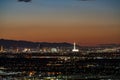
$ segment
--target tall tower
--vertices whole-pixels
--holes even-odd
[[[74,41],[73,46],[72,52],[79,52],[79,49],[76,49],[76,43]]]
[[[74,41],[74,48],[72,49],[76,49],[76,43]]]
[[[1,52],[3,52],[3,46],[1,46],[0,51]]]

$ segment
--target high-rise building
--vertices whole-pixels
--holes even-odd
[[[76,43],[74,41],[72,52],[79,52],[79,49],[76,49]]]
[[[1,46],[0,51],[1,52],[3,52],[3,46]]]

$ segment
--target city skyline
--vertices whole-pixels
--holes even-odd
[[[33,1],[27,3],[23,2],[19,2],[16,0],[1,0],[0,3],[0,38],[8,39],[23,40],[38,42],[68,42],[72,43],[75,42],[82,45],[90,45],[103,44],[120,43],[120,16],[120,9],[119,11],[120,4],[119,6],[120,1],[116,0],[93,0],[89,1],[67,0],[31,0]]]

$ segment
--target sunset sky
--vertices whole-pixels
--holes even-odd
[[[30,2],[18,2],[18,0],[0,0],[0,38],[8,39],[23,40],[38,42],[68,42],[72,43],[75,42],[81,45],[88,45],[103,44],[116,43],[120,43],[120,0],[92,0],[88,1],[70,0],[33,0]]]

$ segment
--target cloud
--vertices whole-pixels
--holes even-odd
[[[21,1],[26,2],[30,2],[32,0],[18,0],[19,2],[23,2]]]
[[[79,1],[96,1],[94,0],[76,0]]]
[[[33,0],[31,0],[17,0],[20,2],[29,2]],[[75,0],[78,1],[95,1],[93,0]]]

